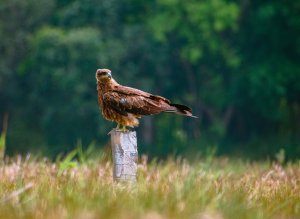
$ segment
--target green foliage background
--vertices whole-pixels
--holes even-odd
[[[107,132],[115,125],[103,120],[97,105],[97,95],[94,75],[97,68],[111,68],[114,77],[121,83],[165,96],[176,102],[190,105],[199,117],[197,120],[170,115],[162,115],[143,119],[138,131],[140,151],[155,156],[165,157],[170,154],[195,154],[213,146],[220,153],[242,153],[246,156],[259,157],[274,153],[283,147],[288,157],[300,155],[300,22],[300,4],[296,1],[276,2],[272,1],[224,0],[195,0],[185,1],[173,0],[147,1],[85,0],[0,0],[0,123],[5,113],[9,113],[9,125],[7,135],[7,153],[41,152],[50,156],[71,150],[80,139],[84,146],[94,142],[101,148],[108,142]]]

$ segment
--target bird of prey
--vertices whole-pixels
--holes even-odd
[[[123,131],[127,131],[127,126],[131,127],[135,127],[139,125],[138,119],[142,116],[149,115],[158,114],[162,112],[167,112],[174,113],[190,117],[196,117],[192,115],[192,110],[188,107],[183,105],[171,103],[169,100],[163,97],[155,95],[136,89],[129,87],[123,86],[117,83],[112,77],[111,70],[107,69],[97,69],[96,74],[98,97],[98,103],[101,109],[103,117],[108,120],[117,122],[117,130]],[[122,129],[120,125],[123,125]]]

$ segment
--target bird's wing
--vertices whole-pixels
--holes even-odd
[[[122,94],[124,94],[132,96],[142,96],[148,98],[152,100],[158,101],[162,101],[169,104],[171,103],[170,100],[167,99],[163,97],[156,95],[154,95],[150,93],[137,89],[120,85],[116,85],[118,86],[114,86],[112,90],[115,92]]]
[[[104,102],[113,109],[120,114],[125,116],[131,113],[137,115],[147,115],[156,114],[168,109],[169,104],[164,101],[162,97],[156,96],[150,94],[136,89],[131,88],[129,89],[113,90],[105,93],[103,97]]]

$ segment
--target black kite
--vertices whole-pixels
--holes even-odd
[[[126,131],[126,126],[135,127],[139,125],[138,119],[145,115],[150,115],[157,114],[163,112],[169,112],[191,117],[196,117],[192,115],[192,110],[188,107],[183,105],[171,103],[169,100],[163,97],[155,95],[136,89],[120,85],[112,77],[110,69],[98,69],[96,72],[97,87],[98,95],[98,102],[103,114],[104,118],[108,120],[117,122],[118,124],[117,129],[120,130],[120,125],[124,126],[123,127],[122,131]]]

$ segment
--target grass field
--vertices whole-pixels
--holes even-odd
[[[27,156],[7,159],[0,164],[0,218],[80,218],[84,219],[101,218],[144,218],[148,219],[177,218],[219,219],[226,218],[300,218],[300,163],[287,164],[283,166],[272,162],[247,162],[225,158],[204,158],[196,162],[188,163],[187,161],[170,159],[168,161],[147,163],[146,158],[141,159],[138,171],[138,184],[132,185],[116,184],[112,182],[112,168],[109,158],[85,159],[78,162],[71,161],[70,157],[53,163],[47,160],[31,158]]]

